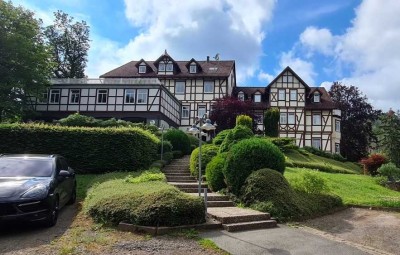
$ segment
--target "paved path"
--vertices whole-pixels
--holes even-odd
[[[237,232],[233,233],[222,230],[202,232],[201,237],[210,239],[215,242],[218,247],[234,255],[248,255],[246,254],[256,255],[260,254],[267,255],[312,255],[316,254],[331,255],[356,255],[379,254],[388,254],[377,251],[370,251],[361,247],[357,248],[348,244],[328,239],[318,235],[315,235],[300,228],[294,228],[283,225],[279,225],[279,227],[271,229],[265,229]]]

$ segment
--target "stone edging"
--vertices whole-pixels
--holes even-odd
[[[348,204],[347,207],[350,208],[356,208],[367,209],[381,211],[396,212],[400,212],[400,208],[385,207],[373,206],[356,205]]]

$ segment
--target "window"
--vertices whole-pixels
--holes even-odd
[[[48,101],[48,92],[46,91],[42,93],[42,98],[39,99],[38,102],[45,103],[49,102]]]
[[[254,102],[258,103],[261,102],[261,95],[260,94],[256,94],[255,96],[254,94]]]
[[[135,90],[133,89],[126,89],[125,92],[125,103],[127,104],[131,104],[135,103]]]
[[[239,92],[238,95],[238,100],[243,101],[244,101],[244,93],[243,92]]]
[[[148,90],[146,89],[138,89],[137,92],[137,103],[140,104],[146,104],[147,102],[147,96]]]
[[[297,101],[297,90],[290,90],[290,101]]]
[[[184,94],[185,92],[185,82],[179,81],[180,82],[176,82],[175,93],[176,94]]]
[[[287,124],[287,113],[280,113],[280,124]]]
[[[71,89],[70,94],[70,103],[73,104],[78,104],[80,101],[80,89]]]
[[[339,153],[340,155],[340,144],[339,143],[335,143],[335,153]]]
[[[197,68],[196,64],[191,64],[190,67],[190,71],[189,69],[190,73],[197,73]]]
[[[279,89],[278,92],[278,100],[281,101],[285,101],[286,99],[286,93],[285,89]]]
[[[100,89],[99,91],[98,89],[97,102],[98,103],[102,104],[107,103],[108,90],[104,89]]]
[[[296,117],[295,113],[289,113],[288,116],[288,124],[293,124],[291,125],[295,124],[295,115]]]
[[[190,107],[188,106],[182,106],[182,118],[189,118]]]
[[[198,109],[198,117],[201,118],[206,114],[206,107],[204,106],[199,106]]]
[[[313,125],[321,125],[321,115],[319,114],[313,114]]]
[[[159,63],[159,66],[158,71],[165,71],[165,63]]]
[[[317,91],[315,94],[314,92],[314,103],[319,103],[320,101],[320,95]]]
[[[335,130],[336,132],[340,132],[340,120],[335,120]]]
[[[171,63],[167,63],[166,67],[166,71],[173,71],[173,64]]]
[[[139,68],[139,73],[146,73],[146,66],[144,65],[140,65]]]
[[[214,91],[214,82],[212,81],[205,81],[204,84],[204,93],[213,93]]]
[[[50,103],[59,103],[60,101],[60,89],[51,89],[50,92]]]
[[[255,119],[258,125],[259,124],[263,124],[263,116],[261,115],[255,115]]]
[[[312,147],[319,149],[321,149],[321,138],[312,138]]]

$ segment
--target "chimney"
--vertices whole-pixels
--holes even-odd
[[[211,61],[210,60],[210,57],[208,55],[207,57],[207,62]]]

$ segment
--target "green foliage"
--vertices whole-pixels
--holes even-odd
[[[227,155],[226,153],[221,153],[212,158],[211,161],[207,164],[205,172],[206,172],[206,178],[208,185],[212,191],[218,191],[224,188],[226,188],[226,185],[224,179],[223,170],[224,168]]]
[[[201,166],[202,174],[204,174],[206,166],[210,162],[213,157],[217,155],[219,149],[217,146],[210,144],[205,144],[201,146]],[[199,174],[198,169],[199,171],[199,148],[196,148],[192,153],[190,159],[190,171],[192,176],[197,177]]]
[[[216,135],[213,140],[212,139],[213,144],[218,146],[222,144],[226,136],[230,133],[232,129],[226,129],[224,130],[223,130]]]
[[[393,181],[400,180],[400,168],[396,167],[396,165],[395,164],[390,162],[391,163],[384,164],[380,167],[378,168],[377,172],[382,176],[388,177],[387,178],[388,180]]]
[[[176,129],[168,129],[166,133],[164,135],[164,139],[170,141],[173,147],[173,150],[178,150],[182,151],[183,154],[186,155],[190,154],[191,149],[190,146],[190,141],[186,133],[185,134],[182,130]]]
[[[138,128],[90,128],[53,126],[33,124],[2,124],[0,127],[0,136],[3,140],[0,144],[0,153],[26,153],[59,154],[64,156],[68,159],[71,166],[79,173],[100,173],[115,170],[115,169],[129,171],[147,168],[155,159],[159,142],[158,138],[146,131]]]
[[[163,142],[159,144],[158,153],[161,153],[161,145],[163,145],[163,153],[170,152],[172,151],[173,147],[170,141],[166,141],[164,140]]]
[[[265,139],[269,140],[279,148],[282,152],[286,152],[290,150],[297,150],[298,148],[298,147],[295,143],[295,138],[291,138],[287,137],[277,138],[279,137],[273,138],[268,137]]]
[[[168,165],[172,160],[174,157],[173,152],[165,152],[163,155],[163,160],[167,162]]]
[[[54,63],[50,61],[51,57],[49,48],[45,43],[41,27],[42,22],[34,17],[34,13],[22,7],[17,7],[13,6],[12,2],[0,1],[0,122],[5,120],[16,121],[26,118],[28,114],[32,114],[31,107],[30,95],[40,99],[44,96],[42,94],[50,84],[51,71]]]
[[[379,144],[382,147],[383,151],[393,163],[400,167],[400,113],[399,111],[396,113],[390,110],[389,113],[381,116],[380,120],[380,124],[377,132],[376,133],[379,138]]]
[[[153,181],[141,183],[131,183],[127,182],[122,179],[115,179],[106,181],[92,187],[89,191],[86,199],[84,203],[84,211],[92,217],[98,222],[115,225],[122,221],[138,225],[151,226],[173,226],[204,223],[205,219],[205,209],[203,199],[183,193],[176,188],[160,181]]]
[[[333,154],[314,147],[308,146],[304,146],[303,149],[304,150],[313,154],[316,155],[323,157],[332,159],[343,162],[347,162],[345,161],[348,160],[339,154]]]
[[[305,168],[317,170],[324,172],[333,173],[352,174],[354,174],[354,171],[348,170],[349,169],[335,167],[332,165],[328,163],[323,162],[319,163],[315,162],[299,162],[293,161],[295,162],[291,162],[290,166],[292,167]]]
[[[302,170],[296,178],[291,181],[291,186],[297,190],[298,190],[302,191],[306,193],[315,194],[325,193],[329,191],[329,189],[324,178],[317,174],[316,171],[308,170]]]
[[[272,143],[263,139],[255,138],[248,139],[243,140],[232,146],[231,150],[229,151],[225,167],[223,172],[229,189],[236,195],[240,195],[240,189],[248,176],[254,171],[264,168],[271,168],[283,174],[285,167],[285,158],[282,152]]]
[[[54,13],[55,19],[54,24],[46,27],[44,33],[50,47],[51,45],[53,61],[57,63],[53,71],[56,78],[84,78],[84,69],[86,65],[88,52],[90,47],[89,42],[89,27],[85,21],[77,22],[73,23],[73,18],[59,10]]]
[[[173,156],[174,159],[182,158],[184,156],[182,152],[183,151],[175,150],[173,152],[172,150]]]
[[[264,128],[265,135],[271,137],[278,137],[279,133],[279,130],[278,125],[280,117],[280,113],[278,108],[271,108],[265,112],[265,115],[263,120]]]
[[[236,118],[236,126],[241,125],[246,127],[252,130],[253,128],[253,121],[251,117],[247,115],[238,115]]]
[[[199,143],[199,139],[196,137],[190,134],[185,134],[188,136],[190,143],[190,152],[191,152],[196,148],[198,147]]]
[[[136,176],[134,176],[130,175],[125,178],[125,181],[131,183],[139,183],[153,181],[161,181],[166,182],[166,178],[164,174],[158,169],[150,168],[150,170],[147,170],[140,173],[140,175]]]
[[[220,154],[221,153],[229,151],[232,146],[239,141],[245,139],[253,137],[254,135],[251,129],[241,125],[240,125],[230,130],[230,131],[226,136],[219,149]]]
[[[373,176],[377,175],[377,171],[379,167],[380,167],[384,164],[387,163],[387,159],[384,155],[376,153],[375,154],[371,154],[369,157],[362,159],[360,163],[363,165],[364,169],[364,174],[369,174],[372,176]]]

